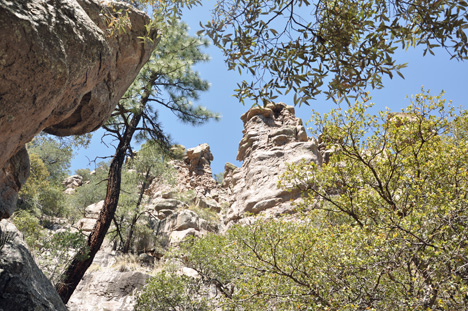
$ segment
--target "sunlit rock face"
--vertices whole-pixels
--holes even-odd
[[[67,305],[69,311],[105,311],[109,310],[130,311],[134,310],[138,291],[145,285],[147,279],[151,277],[149,274],[136,271],[94,271],[85,275]]]
[[[288,163],[297,163],[301,161],[320,163],[322,158],[315,139],[308,138],[301,119],[295,117],[294,107],[281,103],[275,104],[271,103],[264,107],[255,107],[246,112],[241,118],[244,123],[243,138],[239,144],[237,159],[244,162],[241,167],[235,168],[231,165],[226,165],[225,177],[223,186],[228,189],[231,194],[233,203],[229,209],[225,222],[228,223],[245,217],[246,213],[274,215],[293,212],[294,208],[291,202],[299,197],[299,192],[280,189],[276,186],[280,177],[286,169]]]
[[[23,146],[42,130],[60,136],[82,134],[95,130],[109,117],[116,104],[150,56],[157,42],[143,44],[141,38],[148,34],[145,25],[149,20],[148,16],[137,10],[131,9],[122,3],[107,4],[103,1],[91,0],[26,0],[8,1],[0,1],[0,219],[10,217],[16,202],[16,193],[27,178],[28,163]],[[131,29],[127,29],[125,33],[109,30],[106,13],[113,10],[107,6],[112,5],[118,10],[122,9],[127,12],[130,19]],[[156,31],[149,34],[152,39],[156,39]]]
[[[251,213],[266,217],[295,213],[294,201],[301,197],[298,192],[278,189],[277,182],[289,163],[296,163],[303,161],[322,163],[323,156],[315,139],[308,137],[301,120],[295,116],[293,107],[279,103],[269,105],[264,108],[253,108],[241,117],[245,125],[244,136],[239,145],[238,159],[244,163],[238,168],[228,162],[225,166],[224,182],[221,186],[213,179],[210,165],[213,158],[209,145],[203,144],[186,150],[184,146],[176,146],[181,159],[170,161],[175,173],[174,180],[154,178],[142,203],[146,213],[152,216],[152,229],[154,234],[166,242],[168,247],[177,247],[182,242],[191,237],[201,237],[210,232],[222,232],[235,223],[247,224],[256,220]],[[133,294],[137,294],[141,290],[142,282],[149,275],[139,272],[121,271],[100,262],[99,258],[118,258],[113,252],[102,248],[99,252],[95,264],[100,268],[90,269],[68,303],[69,310],[132,310],[135,303]],[[139,260],[148,258],[151,264],[163,264],[167,261],[173,264],[156,245],[147,244],[144,250],[135,250]],[[103,201],[88,207],[86,211],[86,217],[78,222],[78,227],[85,232],[89,232],[93,227]],[[180,272],[190,269],[179,262]],[[206,218],[207,211],[218,216],[215,218]]]

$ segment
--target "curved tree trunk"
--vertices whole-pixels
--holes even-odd
[[[107,191],[103,206],[95,226],[88,239],[88,248],[80,251],[67,268],[61,281],[56,284],[56,289],[63,302],[67,303],[79,283],[87,270],[92,263],[96,254],[100,248],[107,233],[115,214],[118,204],[121,185],[121,171],[124,164],[126,154],[130,147],[130,144],[136,131],[143,130],[137,127],[140,122],[145,116],[145,109],[152,95],[152,90],[161,74],[156,71],[151,74],[144,87],[137,112],[125,109],[117,111],[122,115],[122,118],[126,121],[122,136],[118,131],[110,131],[117,134],[119,139],[119,143],[109,169]],[[164,136],[156,123],[151,122],[150,126],[156,127],[152,130],[162,135],[157,138],[165,137]],[[132,119],[127,113],[133,113]]]
[[[141,99],[140,104],[140,110],[135,113],[125,129],[124,133],[121,137],[109,169],[107,191],[103,207],[100,213],[95,226],[88,239],[88,247],[87,254],[82,254],[87,250],[83,250],[77,254],[64,273],[63,279],[56,284],[56,289],[63,302],[67,303],[79,283],[87,270],[92,263],[96,254],[100,248],[107,233],[116,211],[120,194],[121,182],[121,171],[124,164],[126,153],[130,146],[131,141],[144,112],[144,107],[146,106],[151,90],[147,90]]]
[[[108,185],[103,207],[100,213],[95,226],[88,239],[88,254],[83,256],[82,252],[76,256],[70,264],[64,274],[64,278],[60,282],[56,284],[56,289],[63,302],[67,303],[69,299],[89,267],[91,265],[96,254],[100,248],[114,216],[118,203],[121,184],[121,170],[124,163],[126,152],[129,146],[137,125],[141,118],[141,113],[133,117],[129,126],[125,132],[117,148],[109,169],[108,178]]]

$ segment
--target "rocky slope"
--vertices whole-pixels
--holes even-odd
[[[179,160],[173,160],[171,164],[175,171],[174,182],[163,182],[155,178],[146,192],[145,209],[151,217],[152,232],[164,242],[164,248],[175,247],[188,236],[202,236],[210,232],[222,232],[234,223],[249,223],[253,218],[252,214],[257,214],[263,217],[275,217],[282,214],[291,214],[295,213],[293,202],[299,198],[299,193],[278,189],[277,182],[289,163],[304,161],[322,163],[324,155],[316,140],[307,136],[301,120],[295,117],[293,107],[280,103],[270,104],[263,108],[256,107],[249,110],[241,118],[244,123],[244,135],[239,145],[238,159],[244,163],[238,168],[231,164],[226,164],[223,185],[218,184],[213,179],[210,164],[214,158],[207,143],[187,150],[181,146],[176,147],[179,153],[185,155]],[[94,263],[69,301],[68,307],[70,311],[93,310],[133,310],[136,295],[156,269],[168,261],[182,274],[193,276],[197,273],[186,267],[180,262],[166,258],[160,244],[147,244],[143,251],[138,251],[134,256],[123,256],[113,250],[111,244],[107,243],[97,255]],[[97,202],[86,209],[85,217],[74,226],[86,233],[92,230],[103,203]],[[79,187],[82,182],[79,176],[71,176],[64,184],[69,190]],[[51,297],[49,302],[54,304],[55,298]]]
[[[141,68],[150,56],[156,44],[150,43],[142,44],[140,37],[147,35],[145,24],[149,21],[148,16],[121,3],[106,4],[106,2],[94,0],[23,0],[21,1],[0,1],[0,146],[0,219],[8,217],[13,211],[19,189],[28,176],[29,162],[24,145],[42,130],[60,136],[86,133],[95,130],[106,120]],[[113,9],[109,5],[128,13],[131,25],[125,33],[111,32],[108,28],[110,13]],[[154,39],[156,35],[155,31],[148,35]]]

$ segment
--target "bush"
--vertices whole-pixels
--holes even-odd
[[[161,311],[206,311],[210,311],[214,310],[206,298],[206,293],[203,288],[201,281],[184,275],[179,275],[165,271],[162,271],[152,278],[149,281],[138,298],[135,311],[152,311],[156,310]]]
[[[86,237],[80,232],[71,232],[70,229],[56,233],[50,232],[45,236],[41,242],[41,248],[33,251],[38,265],[42,270],[46,276],[50,279],[52,283],[57,283],[65,270],[73,259],[76,253],[80,252],[85,249],[86,249],[87,245]],[[83,252],[84,254],[88,252]]]
[[[20,231],[23,233],[25,241],[31,250],[39,249],[41,245],[41,242],[46,234],[46,230],[41,226],[39,219],[32,214],[26,211],[18,211],[12,216],[12,221],[18,229]]]

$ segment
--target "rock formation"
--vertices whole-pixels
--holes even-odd
[[[78,230],[81,230],[84,234],[89,235],[93,229],[96,223],[99,216],[99,214],[104,204],[104,200],[103,200],[96,203],[92,204],[85,208],[85,217],[79,220],[74,228]]]
[[[72,175],[65,179],[62,183],[65,187],[66,188],[64,192],[67,194],[73,194],[75,191],[75,189],[83,185],[83,177],[79,175]]]
[[[153,232],[166,241],[168,246],[176,246],[182,241],[191,236],[201,237],[208,232],[222,232],[235,222],[248,223],[252,220],[251,213],[271,217],[287,213],[294,213],[293,200],[299,199],[299,193],[278,189],[277,182],[289,163],[296,163],[300,161],[312,161],[323,163],[324,152],[315,139],[307,137],[306,132],[301,120],[295,117],[293,107],[280,103],[268,105],[264,108],[256,107],[251,109],[242,116],[244,124],[244,135],[239,145],[238,159],[244,162],[240,168],[226,162],[223,186],[218,184],[213,179],[210,164],[213,158],[207,143],[187,150],[182,146],[177,146],[177,152],[182,160],[173,160],[171,163],[175,170],[175,181],[171,183],[155,179],[146,193],[145,208],[153,218]],[[108,270],[109,260],[99,262],[99,258],[119,258],[109,248],[100,250],[95,263],[98,268],[88,272],[68,304],[69,310],[104,310],[108,309],[131,310],[135,302],[130,295],[141,286],[143,280],[149,275],[135,271]],[[78,227],[86,233],[92,229],[102,205],[102,201],[90,206],[86,209],[86,217],[78,222]],[[141,261],[161,264],[167,260],[173,264],[174,258],[168,260],[161,249],[152,250],[150,245],[138,258],[143,257]],[[206,219],[201,211],[209,211],[211,215],[217,215],[217,219]],[[186,268],[181,260],[176,264],[182,274]]]
[[[15,226],[6,220],[1,220],[0,224],[2,231],[0,240],[4,237],[9,234],[11,238],[6,243],[0,251],[0,311],[47,311],[51,310],[62,311],[68,310],[63,303],[50,282],[38,267],[29,252],[22,238],[22,234],[17,230]]]
[[[244,123],[243,138],[239,144],[237,159],[244,162],[240,168],[234,168],[232,164],[227,164],[223,186],[228,189],[233,203],[229,209],[225,222],[227,223],[245,217],[245,213],[252,213],[257,214],[261,212],[272,215],[293,212],[291,201],[299,197],[299,193],[278,189],[277,185],[279,178],[286,168],[288,163],[297,163],[301,161],[314,161],[318,163],[322,162],[322,157],[314,138],[308,138],[301,119],[294,117],[294,107],[281,103],[275,104],[271,103],[264,107],[255,107],[246,112],[241,118]]]
[[[142,43],[140,37],[147,35],[145,25],[149,20],[145,13],[129,8],[126,4],[93,0],[23,0],[19,1],[0,1],[0,146],[0,219],[8,217],[12,213],[16,200],[16,194],[28,175],[28,162],[24,145],[42,130],[59,136],[81,134],[95,130],[107,119],[118,101],[132,82],[143,65],[149,58],[156,43]],[[124,33],[108,30],[107,12],[112,12],[110,5],[128,14],[131,25]],[[157,36],[155,31],[148,35],[153,39]]]
[[[91,273],[87,273],[77,288],[75,293],[71,298],[67,306],[70,311],[101,311],[108,310],[133,311],[136,300],[136,292],[143,287],[150,275],[146,273],[137,271],[116,271],[102,270]]]
[[[177,145],[177,153],[183,154],[183,160],[174,160],[169,164],[177,171],[176,175],[175,186],[166,183],[162,183],[158,180],[154,180],[152,184],[149,188],[148,194],[155,198],[159,197],[170,196],[170,192],[176,193],[191,190],[195,191],[199,196],[210,196],[213,189],[218,186],[212,176],[211,165],[213,158],[209,145],[205,143],[196,147],[185,150],[185,146]]]
[[[185,154],[182,160],[173,160],[170,164],[176,171],[175,183],[171,184],[165,183],[157,179],[153,181],[146,193],[153,198],[154,202],[171,202],[166,199],[176,199],[182,193],[191,192],[190,198],[186,197],[184,199],[188,204],[192,204],[219,211],[221,203],[228,200],[226,191],[220,187],[213,178],[211,168],[211,162],[213,158],[209,145],[205,143],[189,149],[185,152],[183,145],[178,147],[183,149]]]

